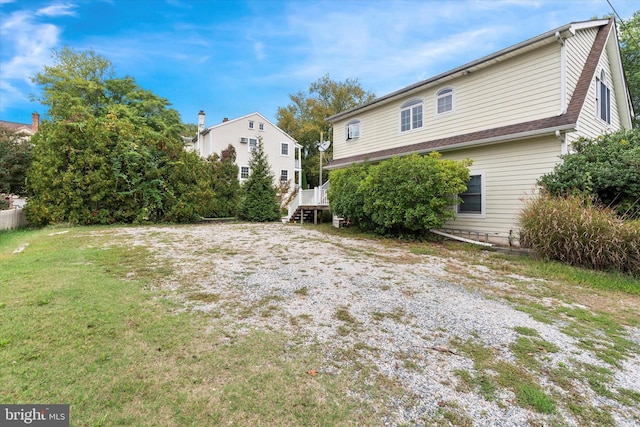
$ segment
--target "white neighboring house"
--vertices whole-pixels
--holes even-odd
[[[291,191],[297,188],[301,181],[301,146],[290,136],[260,114],[256,112],[231,120],[224,118],[222,122],[213,126],[205,127],[205,113],[201,110],[198,115],[198,136],[192,139],[188,147],[196,152],[202,157],[206,158],[215,153],[219,154],[231,144],[236,150],[236,163],[239,168],[239,179],[241,183],[250,175],[249,161],[252,150],[256,147],[258,140],[262,139],[263,146],[274,176],[274,185],[279,186],[284,183],[288,183]]]

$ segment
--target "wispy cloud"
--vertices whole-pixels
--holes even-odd
[[[2,40],[2,55],[0,59],[0,96],[2,100],[0,112],[13,105],[26,102],[34,88],[29,79],[51,61],[51,50],[59,47],[62,28],[48,21],[52,18],[64,16],[75,16],[76,5],[71,3],[58,3],[33,10],[26,8],[3,15],[0,21],[0,36]],[[0,0],[4,4],[9,3],[5,0]]]
[[[44,8],[38,9],[35,14],[41,16],[55,17],[58,16],[75,16],[76,12],[74,10],[77,6],[73,4],[56,4]]]

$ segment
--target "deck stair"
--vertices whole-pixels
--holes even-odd
[[[298,193],[290,203],[288,207],[288,212],[287,217],[283,218],[283,222],[300,222],[302,223],[313,220],[314,223],[317,223],[318,212],[329,210],[329,205],[327,197],[327,192],[329,185],[328,181],[320,187],[308,190],[298,190]]]

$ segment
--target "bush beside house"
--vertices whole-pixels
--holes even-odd
[[[424,236],[430,229],[441,227],[445,221],[454,217],[456,213],[450,208],[460,201],[454,196],[465,191],[469,176],[470,160],[458,161],[441,159],[439,153],[433,152],[423,156],[416,154],[405,157],[397,157],[369,166],[352,166],[330,172],[330,179],[332,184],[329,190],[329,198],[334,214],[345,217],[363,229],[368,229],[382,235],[403,236]]]

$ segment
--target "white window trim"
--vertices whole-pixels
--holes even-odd
[[[436,92],[435,97],[435,109],[434,107],[435,116],[442,116],[454,113],[456,105],[455,98],[455,90],[453,86],[448,86],[442,88]],[[450,90],[451,92],[450,97],[451,95],[451,102],[452,106],[450,110],[440,113],[438,111],[438,103],[439,99],[444,96],[438,94],[446,90]]]
[[[402,103],[399,108],[398,115],[398,133],[403,135],[425,129],[425,105],[424,98],[412,98]],[[417,106],[419,103],[422,107],[422,126],[414,128],[413,125],[413,108]],[[402,131],[402,112],[409,109],[410,113],[410,123],[411,129]],[[403,105],[414,103],[412,102],[419,101],[414,104],[405,106]]]
[[[481,176],[481,213],[477,213],[459,212],[459,204],[456,204],[456,216],[459,218],[470,218],[481,219],[486,218],[486,181],[485,177],[486,175],[484,170],[474,171],[475,170],[470,170],[469,176]]]
[[[285,157],[290,157],[291,150],[290,149],[290,144],[286,142],[281,142],[280,156]],[[283,146],[287,145],[287,154],[283,154],[282,151]]]
[[[596,117],[599,121],[607,126],[611,126],[612,104],[612,91],[607,78],[604,68],[600,70],[600,72],[596,74],[596,80],[595,78],[596,85],[595,90],[596,98],[595,96],[596,110]],[[602,94],[601,91],[601,84],[602,82],[609,92],[608,111],[609,121],[602,118],[601,101]]]
[[[345,129],[345,139],[346,141],[350,141],[359,139],[362,135],[362,125],[361,127],[362,122],[361,120],[356,118],[351,120],[346,124]],[[358,136],[349,138],[349,129],[352,124],[356,124],[357,123],[358,125]]]
[[[256,142],[255,148],[257,148],[258,140],[257,138],[248,138],[248,144],[247,142],[248,148],[248,152],[251,153],[253,151],[251,143],[252,140]]]
[[[248,129],[253,130],[255,126],[253,120],[249,120],[248,123]]]
[[[241,165],[239,168],[239,170],[240,180],[244,180],[248,178],[250,175],[251,171],[249,166],[247,165]],[[242,169],[245,168],[247,169],[247,178],[243,178],[242,175]]]
[[[280,176],[280,182],[285,182],[289,181],[289,170],[287,169],[281,169]],[[286,175],[286,179],[282,179],[283,177],[283,172],[286,172],[287,176]]]
[[[265,124],[261,122],[259,122],[258,130],[260,131],[264,131],[265,129]]]

